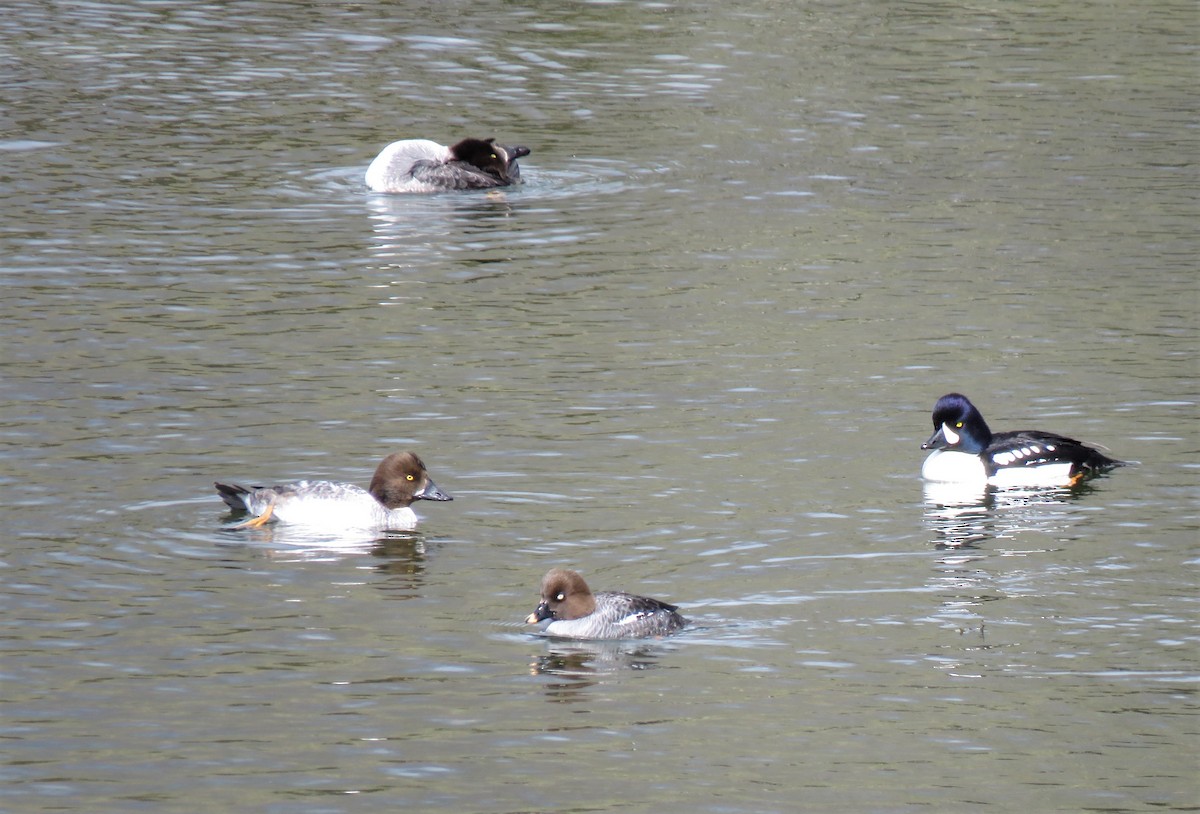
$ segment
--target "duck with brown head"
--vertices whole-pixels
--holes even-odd
[[[592,592],[579,572],[554,567],[542,579],[541,600],[536,609],[525,620],[527,624],[537,624],[544,635],[581,639],[627,639],[666,636],[679,630],[687,624],[677,607],[652,598],[621,592]]]
[[[334,530],[351,529],[368,529],[409,531],[415,529],[418,519],[410,505],[417,500],[448,501],[453,498],[440,489],[430,477],[422,460],[414,452],[397,452],[386,457],[378,466],[367,491],[353,484],[325,481],[303,481],[270,487],[248,487],[218,482],[214,484],[219,495],[233,511],[254,515],[252,519],[240,524],[236,528],[258,528],[273,520],[282,524]]]

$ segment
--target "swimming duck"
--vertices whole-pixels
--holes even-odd
[[[930,481],[990,484],[1005,487],[1047,487],[1074,486],[1086,478],[1123,464],[1104,455],[1093,447],[1071,438],[1047,432],[1026,430],[992,433],[979,410],[963,394],[951,393],[938,398],[932,413],[933,433],[921,448],[933,450],[922,465],[922,477]]]
[[[542,633],[551,636],[582,639],[626,639],[668,635],[682,628],[687,622],[677,611],[677,607],[651,598],[620,592],[603,591],[594,594],[578,572],[555,567],[545,575],[541,584],[541,600],[535,611],[526,618],[526,624],[539,624]]]
[[[531,153],[527,147],[496,144],[493,138],[483,139],[466,138],[447,148],[431,140],[419,139],[400,140],[387,145],[370,164],[365,176],[366,184],[372,191],[391,193],[425,193],[452,190],[487,189],[521,183],[520,170],[517,159]]]
[[[421,459],[414,452],[398,452],[388,456],[378,465],[367,491],[353,484],[303,480],[295,483],[270,487],[248,487],[217,482],[213,485],[222,499],[234,512],[245,512],[255,516],[234,528],[258,528],[273,520],[284,524],[339,529],[413,530],[419,520],[410,507],[415,500],[449,501],[453,498],[441,490],[429,476]]]

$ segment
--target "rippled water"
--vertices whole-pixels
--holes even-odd
[[[1197,805],[1197,338],[1194,8],[1184,4],[996,8],[864,3],[782,4],[592,2],[574,4],[22,3],[0,16],[4,220],[0,220],[0,444],[4,462],[3,810],[10,811],[644,811],[1190,810]],[[960,495],[926,492],[917,478],[933,400],[950,389],[969,393],[995,428],[1039,427],[1097,441],[1136,463],[1071,493]],[[211,481],[331,477],[365,484],[384,453],[417,448],[455,502],[420,506],[421,531],[374,540],[231,531]],[[669,641],[610,646],[542,642],[522,626],[547,568],[578,567],[595,587],[631,589],[680,604],[694,628]],[[383,144],[407,135],[450,141],[467,134],[529,145],[524,186],[495,194],[371,196],[361,174]]]

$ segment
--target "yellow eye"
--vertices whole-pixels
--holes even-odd
[[[497,157],[495,153],[492,153],[490,157],[493,159],[496,159]]]
[[[957,422],[955,426],[957,428],[962,428],[963,426],[963,422],[959,421],[961,422]]]
[[[413,481],[415,477],[411,474],[407,474],[409,475],[406,475],[406,480],[409,481]]]

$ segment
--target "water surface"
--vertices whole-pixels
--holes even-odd
[[[4,516],[3,807],[16,811],[701,811],[1188,811],[1197,805],[1197,338],[1194,8],[1187,4],[973,7],[866,3],[398,4],[21,4],[0,18],[4,115],[0,287]],[[917,478],[933,401],[951,389],[969,393],[996,429],[1038,427],[1100,442],[1129,466],[1070,494],[928,495]],[[358,540],[233,531],[210,482],[328,477],[366,484],[378,459],[399,448],[417,449],[455,502],[423,505],[419,533]],[[680,604],[695,626],[672,641],[598,647],[536,640],[522,624],[547,568],[577,567],[596,588],[635,590]],[[401,136],[451,141],[467,134],[529,145],[524,186],[494,194],[371,196],[361,174],[381,146]]]

